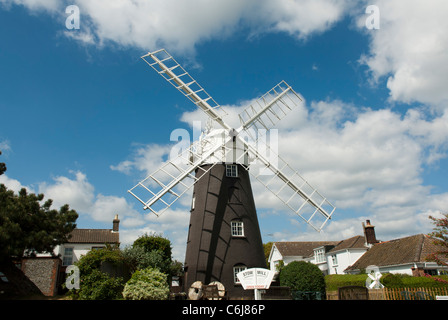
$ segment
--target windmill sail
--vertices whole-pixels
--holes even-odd
[[[185,193],[196,183],[198,179],[195,172],[197,170],[201,170],[203,174],[212,169],[213,165],[204,169],[201,165],[217,151],[222,147],[216,144],[213,148],[208,148],[204,153],[200,141],[195,141],[187,149],[183,150],[175,157],[166,162],[158,169],[127,191],[145,206],[142,208],[148,209],[158,216],[168,209]]]
[[[221,159],[225,162],[229,159],[236,163],[244,163],[247,169],[251,168],[250,173],[288,207],[319,232],[331,217],[336,208],[304,179],[297,171],[293,169],[266,144],[265,149],[271,155],[269,160],[256,147],[261,144],[260,134],[264,129],[265,133],[275,126],[289,111],[298,106],[302,99],[286,82],[282,81],[248,107],[239,115],[241,127],[235,130],[225,123],[223,119],[225,113],[219,105],[180,65],[166,50],[162,49],[145,55],[141,58],[158,73],[224,129],[224,134],[218,143],[205,151],[200,147],[201,141],[197,141],[175,159],[167,162],[159,169],[140,182],[133,188],[128,191],[143,204],[145,209],[149,209],[158,215],[167,209],[195,184],[198,179],[194,171],[199,170],[210,170],[217,162],[212,160]],[[244,146],[237,155],[227,156],[232,153],[232,140]],[[147,200],[136,191],[141,190],[152,197]],[[247,163],[249,158],[258,160]],[[266,170],[271,171],[270,175],[265,174]],[[205,164],[212,164],[212,166],[202,166]],[[251,137],[251,142],[245,139]],[[276,161],[269,161],[274,157]]]
[[[253,157],[260,161],[252,162],[249,172],[254,177],[278,198],[285,205],[317,231],[321,231],[332,215],[335,210],[335,208],[317,189],[313,187],[295,170],[290,165],[267,146],[270,158],[277,157],[276,161],[272,161],[265,158],[257,149],[248,144],[248,151]],[[265,174],[266,170],[270,170],[272,174]]]
[[[226,114],[215,100],[200,86],[196,80],[192,78],[188,72],[184,70],[182,66],[164,49],[162,49],[157,51],[151,52],[143,56],[142,59],[158,73],[162,76],[171,84],[197,106],[206,113],[209,117],[218,122],[222,126],[227,129],[231,129],[222,119]]]
[[[254,130],[258,130],[262,129],[267,131],[274,127],[281,119],[285,117],[287,113],[297,106],[303,99],[284,81],[282,81],[273,88],[258,99],[241,113],[239,115],[241,126],[240,130],[245,130],[252,135]]]

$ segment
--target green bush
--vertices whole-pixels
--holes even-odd
[[[123,256],[121,251],[117,248],[108,246],[97,250],[90,250],[87,254],[82,256],[80,260],[74,264],[79,268],[81,276],[90,274],[95,270],[99,270],[102,262],[107,262],[117,265],[124,264],[125,262],[124,256]]]
[[[169,292],[169,288],[167,280],[167,275],[161,272],[156,269],[151,268],[147,268],[142,270],[138,270],[133,274],[131,278],[126,284],[123,291],[123,297],[128,300],[167,300]]]
[[[122,298],[120,293],[123,291],[124,283],[123,279],[118,277],[116,278],[110,276],[98,270],[94,270],[88,275],[83,277],[82,280],[78,298],[82,300],[111,300],[118,299]]]
[[[379,280],[388,288],[422,288],[420,287],[429,288],[448,287],[448,282],[439,281],[435,280],[435,278],[440,279],[447,281],[448,277],[446,276],[422,277],[414,277],[410,275],[404,274],[386,274]]]
[[[125,261],[121,252],[118,248],[108,246],[108,247],[97,250],[91,250],[78,261],[74,264],[79,268],[80,274],[80,287],[78,290],[72,289],[70,293],[71,296],[76,299],[89,300],[103,300],[118,299],[122,298],[121,293],[124,287],[124,279],[120,277],[112,277],[107,274],[100,271],[102,261],[103,262],[108,262],[114,265],[121,265],[125,263]]]
[[[420,277],[414,277],[410,275],[402,274],[396,274],[384,273],[380,279],[380,281],[386,288],[418,288],[422,287],[427,288],[448,287],[448,276]],[[327,291],[334,291],[341,287],[348,286],[365,286],[365,282],[367,278],[367,274],[359,274],[355,275],[329,275],[325,276],[326,288]],[[438,281],[435,279],[440,279],[443,281]]]
[[[325,276],[326,290],[329,291],[333,291],[338,290],[338,288],[346,286],[365,286],[365,282],[367,278],[367,274],[358,274],[356,275],[329,275]],[[380,281],[382,280],[381,278]]]
[[[292,291],[311,291],[325,293],[325,279],[323,274],[321,270],[315,265],[311,263],[302,261],[294,261],[282,268],[279,275],[280,285],[290,287]]]

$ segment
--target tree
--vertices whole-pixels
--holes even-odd
[[[435,262],[440,265],[448,266],[448,217],[448,213],[444,213],[446,214],[442,214],[443,218],[436,218],[432,216],[429,216],[435,226],[432,233],[429,234],[430,237],[434,238],[433,244],[434,244],[441,249],[427,256],[426,260]]]
[[[117,247],[107,246],[104,248],[90,251],[81,257],[75,264],[79,269],[80,273],[81,286],[78,290],[74,289],[71,291],[71,295],[82,300],[105,300],[118,299],[122,297],[121,293],[124,287],[125,281],[122,276],[113,276],[105,272],[101,271],[102,264],[107,263],[112,266],[119,267],[125,265],[126,261],[121,251]],[[127,279],[130,278],[125,275]]]
[[[159,251],[162,256],[164,260],[171,260],[171,255],[172,251],[171,244],[170,240],[165,238],[160,235],[153,233],[155,234],[146,234],[140,237],[134,241],[133,246],[138,246],[144,248],[146,252],[150,252],[154,250]]]
[[[0,175],[1,175],[6,171],[6,167],[5,163],[0,163]],[[0,156],[2,154],[1,150],[0,152]]]
[[[263,243],[264,252],[266,260],[266,263],[269,267],[269,261],[268,263],[270,253],[273,245],[273,242],[269,242],[264,244]]]
[[[309,291],[325,293],[325,278],[321,270],[315,265],[309,262],[301,261],[293,261],[281,269],[279,276],[280,284],[282,286],[286,286],[290,287],[292,291]]]
[[[28,193],[24,187],[16,194],[12,191],[7,189],[5,185],[0,184],[0,244],[0,261],[8,260],[13,257],[21,257],[26,254],[31,255],[42,252],[48,252],[52,253],[55,246],[67,242],[69,233],[76,227],[75,223],[78,216],[75,210],[71,210],[68,205],[62,206],[59,210],[51,209],[52,199],[47,200],[42,204],[44,198],[44,194],[38,194]]]
[[[147,268],[142,270],[138,270],[133,274],[131,278],[126,284],[123,291],[123,298],[130,300],[167,300],[169,293],[169,287],[167,281],[167,275],[161,272],[157,269]]]
[[[67,242],[69,233],[75,228],[78,215],[75,211],[70,209],[68,205],[65,205],[58,210],[51,209],[52,201],[51,199],[44,201],[44,194],[37,195],[32,193],[28,193],[26,189],[21,189],[18,194],[15,193],[4,185],[0,183],[0,270],[5,274],[8,279],[12,289],[6,294],[13,295],[26,295],[40,293],[39,289],[14,265],[13,260],[22,258],[25,255],[32,255],[39,252],[48,252],[52,253],[55,246],[62,243]],[[0,162],[0,176],[6,171],[6,165]]]
[[[134,241],[133,247],[138,247],[143,248],[146,253],[152,257],[151,260],[155,263],[152,265],[146,265],[149,266],[156,267],[162,272],[168,274],[172,273],[170,271],[172,262],[171,249],[171,241],[157,234],[145,234]]]

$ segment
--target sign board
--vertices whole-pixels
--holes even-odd
[[[245,290],[256,289],[267,289],[269,288],[275,274],[275,272],[267,269],[261,268],[250,268],[252,269],[247,269],[238,273],[237,276],[241,284]]]

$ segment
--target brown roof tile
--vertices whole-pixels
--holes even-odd
[[[336,246],[341,241],[312,241],[308,242],[276,242],[274,243],[277,248],[282,255],[283,256],[297,256],[308,257],[314,255],[314,249],[319,247],[326,246]]]
[[[75,229],[71,232],[71,236],[68,242],[71,243],[99,243],[103,244],[106,243],[119,243],[119,232],[114,232],[110,229]]]
[[[333,252],[345,249],[366,249],[365,242],[365,237],[359,235],[342,241],[332,249],[329,251]]]
[[[427,255],[434,250],[431,238],[423,234],[420,234],[393,240],[383,242],[376,244],[370,249],[350,267],[346,270],[351,270],[364,269],[371,265],[382,266],[397,265],[416,262],[424,262]]]

